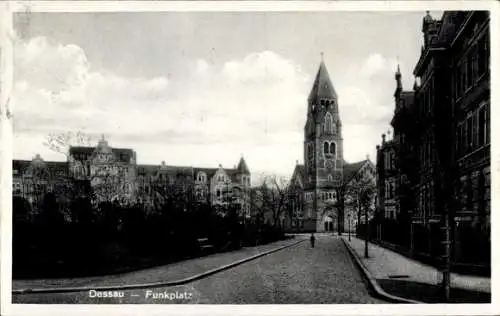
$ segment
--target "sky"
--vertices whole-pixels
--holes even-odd
[[[267,173],[290,177],[297,160],[303,164],[303,130],[306,118],[307,98],[323,52],[324,60],[337,93],[344,138],[344,159],[350,163],[364,159],[368,155],[373,162],[382,133],[390,130],[390,122],[394,109],[395,69],[399,62],[403,76],[403,88],[412,89],[414,79],[411,72],[419,56],[422,43],[421,23],[425,12],[152,12],[144,13],[47,13],[18,14],[13,18],[16,37],[14,52],[14,89],[11,100],[14,114],[14,159],[31,159],[38,153],[46,160],[66,160],[65,156],[50,150],[43,144],[47,136],[54,133],[83,132],[96,141],[103,135],[112,147],[131,148],[137,151],[138,164],[159,164],[208,167],[233,167],[243,155],[253,174]],[[441,13],[431,12],[436,19]]]

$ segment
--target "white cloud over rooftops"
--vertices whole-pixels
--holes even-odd
[[[112,146],[133,148],[137,151],[140,163],[159,163],[163,159],[170,164],[193,165],[234,165],[243,152],[251,169],[282,174],[292,173],[296,159],[302,160],[303,128],[306,116],[308,94],[314,74],[304,73],[295,61],[272,51],[250,52],[216,66],[201,58],[188,60],[190,72],[184,82],[177,82],[167,75],[153,78],[131,78],[93,69],[83,49],[76,45],[65,45],[50,42],[46,37],[38,37],[23,41],[17,41],[15,49],[15,83],[13,95],[14,124],[16,139],[14,151],[16,158],[28,159],[38,152],[48,159],[54,159],[55,155],[42,146],[43,140],[49,133],[81,130],[95,135],[106,134]],[[345,160],[362,160],[368,152],[374,158],[374,147],[379,141],[380,133],[387,130],[393,107],[392,93],[395,87],[394,74],[395,61],[374,52],[367,56],[362,63],[350,64],[345,72],[328,69],[339,96],[340,112],[343,123]]]

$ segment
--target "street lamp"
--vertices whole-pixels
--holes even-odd
[[[368,213],[368,209],[365,205],[365,213],[364,211],[365,219],[365,245],[364,254],[365,258],[368,258],[368,244],[369,230]]]
[[[351,215],[352,214],[348,213],[348,240],[351,241]]]

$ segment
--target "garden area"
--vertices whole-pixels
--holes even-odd
[[[73,199],[63,210],[55,195],[49,193],[44,196],[39,209],[35,212],[28,201],[20,197],[13,197],[13,278],[18,279],[38,278],[77,277],[121,273],[193,258],[216,252],[232,251],[245,246],[261,245],[287,238],[281,229],[271,225],[242,220],[235,206],[228,206],[222,211],[207,203],[182,202],[170,199],[160,207],[150,210],[139,204],[126,206],[108,202],[94,206],[89,198],[83,197]],[[202,245],[211,245],[208,252]]]

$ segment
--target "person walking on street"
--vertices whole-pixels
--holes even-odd
[[[310,239],[311,247],[314,248],[315,244],[315,237],[313,232],[310,237]]]

